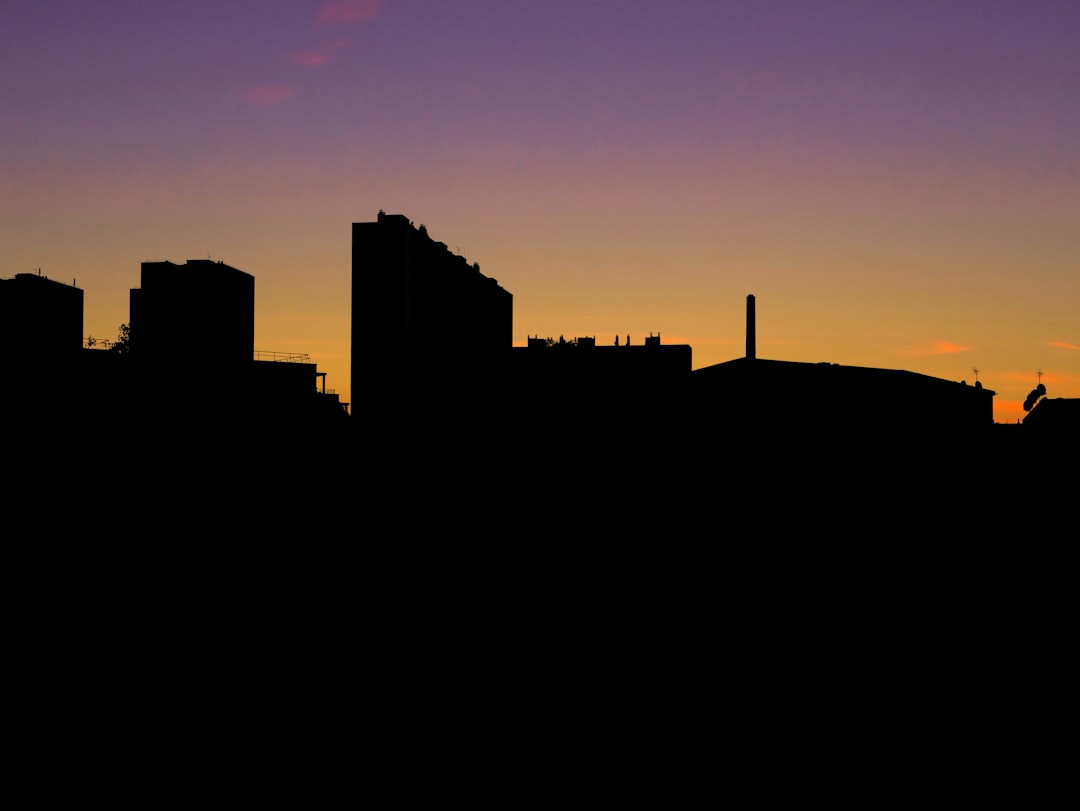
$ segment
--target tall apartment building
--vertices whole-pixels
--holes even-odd
[[[390,407],[436,391],[442,404],[473,400],[472,395],[499,385],[511,353],[514,297],[492,278],[482,275],[478,267],[430,237],[424,226],[415,227],[406,216],[380,213],[375,222],[352,223],[352,347],[351,366],[353,410],[372,405]]]

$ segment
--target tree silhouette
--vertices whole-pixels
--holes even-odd
[[[118,339],[111,346],[108,351],[120,354],[127,354],[130,350],[130,325],[122,323],[119,327]]]

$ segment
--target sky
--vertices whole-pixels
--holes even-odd
[[[1042,379],[1050,397],[1080,397],[1080,4],[1075,0],[158,0],[0,0],[0,279],[37,271],[85,290],[85,335],[115,340],[144,261],[218,259],[256,277],[256,350],[308,354],[345,402],[364,395],[350,390],[351,223],[375,220],[379,210],[406,215],[514,294],[514,345],[533,337],[645,338],[692,345],[694,369],[744,355],[746,294],[756,295],[758,357],[903,369],[994,389],[996,422],[1017,422],[1027,393]],[[192,322],[193,352],[213,343],[213,325]]]

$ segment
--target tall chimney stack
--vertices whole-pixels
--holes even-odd
[[[751,294],[747,296],[746,311],[746,359],[753,360],[756,358],[756,327],[755,296]]]

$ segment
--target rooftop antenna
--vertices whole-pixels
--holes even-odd
[[[979,371],[977,367],[973,367],[972,371],[973,371],[975,378],[976,382],[978,381],[978,377]]]
[[[1041,383],[1041,378],[1043,375],[1043,371],[1041,368],[1037,368],[1036,371],[1038,383],[1042,384]]]

